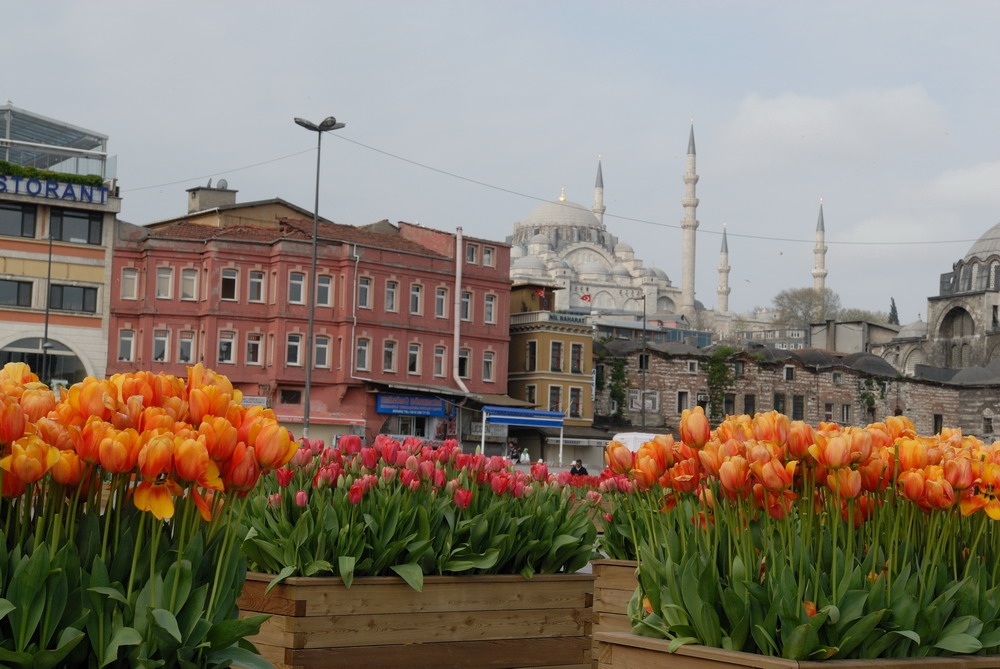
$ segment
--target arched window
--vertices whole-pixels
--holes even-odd
[[[81,381],[88,375],[81,360],[66,346],[50,337],[44,350],[42,337],[31,337],[13,341],[0,350],[0,367],[9,362],[25,362],[39,376],[40,380],[48,385],[72,385]]]

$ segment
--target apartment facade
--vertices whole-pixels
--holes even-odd
[[[57,386],[71,385],[89,376],[105,377],[108,342],[111,264],[116,214],[121,210],[116,185],[108,170],[107,136],[6,104],[0,107],[0,253],[0,364],[26,361],[45,383]]]
[[[508,246],[404,223],[393,225],[386,222],[361,228],[319,221],[316,275],[311,276],[312,222],[289,204],[276,200],[239,205],[226,201],[146,228],[130,227],[119,239],[114,262],[109,370],[148,369],[178,374],[195,361],[226,374],[244,394],[245,402],[270,406],[298,438],[305,418],[308,322],[314,319],[309,400],[310,437],[331,441],[341,434],[356,433],[370,439],[379,432],[430,439],[469,438],[471,419],[460,411],[506,396],[509,299]],[[315,281],[315,300],[309,303],[309,281]],[[204,193],[194,193],[193,200],[204,201]]]

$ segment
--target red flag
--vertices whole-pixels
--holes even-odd
[[[589,294],[584,294],[580,296],[580,299],[585,302],[590,302],[591,300],[591,295]]]
[[[534,291],[537,296],[544,298],[545,296],[545,290],[541,288]]]

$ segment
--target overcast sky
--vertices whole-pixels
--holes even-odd
[[[567,198],[591,208],[598,155],[602,155],[607,227],[679,286],[683,181],[689,124],[694,120],[699,172],[696,299],[715,307],[721,230],[728,226],[733,311],[769,305],[778,290],[812,286],[813,244],[820,197],[824,201],[829,286],[845,306],[886,312],[893,297],[903,324],[926,316],[926,299],[976,239],[1000,220],[1000,90],[996,78],[1000,61],[1000,2],[974,1],[690,2],[403,1],[399,2],[76,2],[10,3],[3,9],[5,65],[0,80],[0,101],[107,134],[123,197],[121,218],[140,225],[186,212],[186,189],[225,177],[241,201],[280,197],[311,211],[314,196],[315,136],[293,124],[295,115],[318,121],[331,114],[348,125],[323,141],[320,213],[337,222],[358,225],[389,218],[501,241],[532,209],[566,189]]]

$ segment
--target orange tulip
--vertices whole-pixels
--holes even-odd
[[[8,380],[17,385],[24,385],[33,382],[39,382],[38,376],[32,372],[27,363],[21,362],[8,362],[0,370],[0,381]]]
[[[80,424],[90,417],[97,417],[105,421],[111,418],[118,405],[118,387],[108,380],[99,380],[93,377],[88,377],[82,382],[71,386],[63,403],[72,409],[73,415],[73,424]]]
[[[172,471],[173,465],[174,435],[159,431],[152,433],[143,433],[140,438],[137,462],[143,477],[153,480]]]
[[[51,469],[51,473],[53,480],[65,486],[76,486],[82,481],[85,469],[85,465],[75,452],[71,450],[58,451],[58,459]]]
[[[652,486],[659,478],[664,473],[655,458],[649,455],[636,455],[634,468],[630,471],[630,475],[635,482],[641,489],[645,490]]]
[[[801,459],[805,456],[809,448],[815,441],[812,427],[808,424],[802,421],[793,421],[789,426],[787,437],[787,444],[789,453],[794,457]]]
[[[253,447],[261,467],[266,470],[277,469],[288,463],[298,448],[298,443],[293,441],[287,429],[282,426],[276,421],[268,419],[261,419],[262,424],[254,439],[246,444]]]
[[[925,478],[922,470],[913,470],[902,473],[899,477],[898,484],[902,493],[905,497],[915,502],[922,502],[925,492]]]
[[[750,466],[752,471],[767,490],[775,492],[782,491],[790,487],[794,479],[794,475],[798,461],[791,460],[783,464],[779,459],[773,457],[766,462],[753,461]]]
[[[244,492],[253,488],[260,474],[260,468],[253,447],[248,447],[241,441],[234,451],[232,458],[224,464],[222,477],[226,490]]]
[[[175,441],[174,464],[177,475],[180,479],[201,485],[202,487],[220,490],[224,489],[218,466],[210,457],[208,449],[201,439],[177,437]]]
[[[969,457],[960,456],[948,460],[944,462],[943,469],[944,477],[955,490],[961,491],[970,488],[974,484],[976,477],[972,461]]]
[[[33,422],[46,415],[55,408],[56,402],[56,398],[55,393],[47,388],[44,384],[38,383],[31,383],[26,385],[20,399],[20,405],[24,412],[28,421]]]
[[[913,436],[915,433],[915,426],[909,419],[904,416],[890,416],[885,419],[885,425],[893,442],[894,441],[905,436]]]
[[[671,487],[680,492],[690,493],[695,491],[700,483],[700,478],[697,464],[694,459],[687,459],[679,462],[669,469],[669,479]]]
[[[839,435],[830,437],[817,433],[815,443],[808,447],[809,453],[818,464],[831,469],[835,469],[849,465],[853,461],[849,443],[845,437]]]
[[[26,484],[22,481],[12,472],[7,472],[0,476],[0,495],[5,498],[14,498],[19,497],[25,493],[26,489]]]
[[[718,474],[720,483],[726,490],[735,493],[744,493],[749,492],[750,488],[749,469],[749,464],[745,457],[738,456],[734,456],[727,459],[720,465]]]
[[[679,430],[681,439],[686,445],[697,449],[702,447],[711,437],[711,427],[702,407],[697,405],[694,409],[685,409],[682,413]]]
[[[226,416],[230,406],[233,402],[233,396],[218,386],[209,385],[191,389],[189,393],[189,411],[190,421],[195,424],[200,424],[207,416]]]
[[[923,441],[916,438],[902,438],[897,443],[899,465],[902,471],[921,469],[929,463],[928,445]]]
[[[11,401],[7,398],[0,396],[0,445],[9,444],[24,436],[27,422],[24,412],[19,403],[15,401]]]
[[[32,434],[22,437],[10,445],[10,454],[0,460],[0,468],[12,473],[21,481],[27,484],[35,482],[42,478],[45,474],[59,459],[59,450],[51,447],[37,435]]]
[[[80,446],[82,437],[80,429],[75,426],[66,426],[48,417],[42,417],[35,422],[35,431],[46,443],[60,450],[77,450]]]
[[[615,440],[611,440],[605,447],[605,459],[608,466],[615,474],[626,474],[632,469],[634,462],[634,453],[624,444]]]
[[[752,423],[752,427],[755,439],[759,441],[769,441],[781,446],[785,445],[787,441],[790,424],[789,418],[783,414],[773,411],[765,413],[761,413],[754,416]]]
[[[132,471],[136,465],[139,450],[138,445],[139,435],[132,427],[119,432],[110,427],[98,446],[99,460],[102,468],[111,473],[123,473]]]
[[[239,440],[237,428],[226,418],[218,417],[210,417],[202,422],[198,428],[198,432],[206,447],[211,458],[217,462],[221,462],[229,459],[234,451]]]
[[[846,468],[840,468],[827,475],[827,486],[841,498],[853,499],[860,495],[862,487],[862,477],[859,471]]]
[[[177,483],[168,479],[164,480],[155,482],[150,480],[142,481],[136,488],[133,495],[134,504],[139,510],[151,512],[159,521],[173,517],[175,509],[172,497],[183,495],[183,491]]]
[[[873,446],[871,432],[863,428],[849,427],[844,430],[844,437],[848,439],[850,444],[851,460],[855,464],[867,462],[871,455]]]

